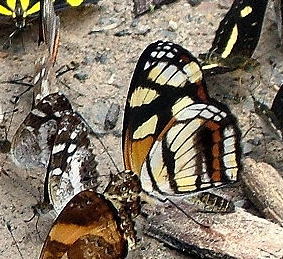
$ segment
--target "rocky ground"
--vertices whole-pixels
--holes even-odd
[[[204,0],[200,5],[192,7],[186,0],[181,0],[135,19],[133,13],[133,2],[129,0],[102,0],[95,6],[70,9],[61,12],[61,38],[56,68],[75,63],[76,69],[61,76],[56,86],[63,92],[96,132],[100,133],[101,139],[120,170],[122,170],[121,129],[124,105],[127,91],[133,70],[141,52],[150,42],[160,39],[173,41],[188,49],[195,55],[206,52],[210,47],[215,31],[231,4],[233,0]],[[282,145],[276,141],[266,141],[259,126],[259,119],[254,115],[251,93],[270,106],[282,79],[282,50],[279,45],[272,3],[267,11],[262,36],[254,56],[261,64],[259,68],[251,73],[242,73],[243,82],[242,87],[244,98],[240,102],[233,100],[239,84],[233,73],[213,77],[208,80],[209,93],[219,100],[229,105],[238,120],[243,133],[243,151],[258,160],[267,161],[278,169],[282,170]],[[27,258],[36,258],[39,254],[45,236],[52,223],[52,216],[42,216],[27,222],[33,215],[32,206],[42,199],[44,171],[18,168],[6,155],[1,154],[1,167],[9,176],[2,173],[0,184],[0,258]],[[37,47],[37,22],[12,41],[11,49],[0,51],[0,100],[3,111],[10,111],[15,108],[11,101],[12,97],[25,90],[25,86],[10,84],[5,81],[29,75],[32,76],[34,72],[34,63],[42,54]],[[139,247],[129,254],[129,258],[186,258],[180,252],[173,251],[142,233],[142,227],[139,226]],[[30,110],[32,99],[31,92],[22,96],[16,106],[18,110],[14,115],[8,134],[8,139],[11,139],[19,124]],[[108,175],[110,171],[115,172],[113,165],[98,141],[93,140],[94,151],[97,156],[99,172],[104,175]],[[104,122],[106,114],[112,104],[121,107],[116,127],[112,130],[104,130]],[[14,27],[1,25],[0,34],[0,46],[4,45]],[[4,120],[5,126],[10,125],[10,114]]]

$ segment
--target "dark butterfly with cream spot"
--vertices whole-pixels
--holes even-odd
[[[267,6],[268,0],[234,0],[234,1],[230,9],[221,22],[217,31],[211,47],[208,53],[198,56],[203,60],[202,64],[202,68],[206,74],[212,74],[223,73],[240,68],[247,70],[250,67],[258,66],[258,62],[252,59],[251,58],[260,38],[261,31],[266,8]]]
[[[170,42],[157,41],[146,48],[140,57],[134,72],[128,93],[124,117],[123,140],[123,147],[125,168],[134,172],[140,176],[143,191],[163,199],[169,196],[182,196],[194,192],[230,183],[237,181],[241,163],[240,133],[236,119],[231,113],[228,107],[209,97],[201,68],[197,60],[190,52],[178,45]]]

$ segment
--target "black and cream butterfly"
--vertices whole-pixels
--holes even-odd
[[[41,4],[45,1],[37,0],[0,0],[0,20],[10,20],[14,22],[16,27],[20,29],[24,28],[28,22],[32,20],[37,17],[39,12],[41,8]],[[91,3],[97,3],[99,0],[55,0],[54,3],[55,10],[60,10],[67,7],[74,7],[78,6],[82,4]]]
[[[170,42],[158,41],[149,45],[141,55],[134,72],[128,93],[124,116],[123,147],[125,168],[134,172],[139,175],[143,190],[152,195],[162,198],[170,196],[182,195],[219,186],[236,181],[241,167],[240,131],[237,125],[236,119],[231,113],[228,107],[209,97],[201,68],[196,58],[189,52],[180,46]]]
[[[244,69],[248,67],[257,65],[256,61],[251,59],[260,37],[263,21],[268,0],[234,0],[233,4],[228,12],[220,23],[219,27],[216,32],[216,35],[213,41],[212,46],[208,52],[199,56],[202,61],[203,59],[202,66],[203,72],[210,74],[223,73],[240,68]]]
[[[268,129],[268,131],[272,136],[281,141],[282,141],[283,137],[283,87],[282,84],[276,95],[273,101],[271,108],[269,108],[264,104],[254,99],[254,106],[256,114],[258,115],[263,122],[264,126]]]

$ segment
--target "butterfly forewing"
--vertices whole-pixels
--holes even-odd
[[[16,164],[26,167],[34,167],[38,166],[47,167],[49,160],[50,154],[57,130],[57,124],[64,112],[68,111],[72,111],[71,105],[66,97],[60,93],[54,93],[42,99],[28,115],[18,129],[13,137],[11,150],[12,156]]]
[[[156,139],[166,127],[172,118],[172,113],[171,108],[179,98],[186,96],[190,100],[201,100],[205,102],[207,99],[207,90],[202,78],[202,73],[197,60],[189,52],[178,45],[168,42],[159,41],[149,45],[144,51],[137,64],[131,83],[128,94],[124,117],[123,146],[126,169],[129,169],[139,174],[143,162],[149,150]]]
[[[236,120],[227,107],[208,96],[201,69],[195,58],[184,49],[176,44],[165,42],[157,42],[150,45],[142,54],[133,76],[128,95],[124,121],[124,159],[126,168],[140,175],[143,189],[150,194],[175,195],[197,191],[237,181],[238,172],[241,168],[240,161],[241,152],[240,145],[240,133]]]
[[[84,190],[91,188],[95,188],[97,185],[97,176],[95,156],[89,146],[90,145],[90,141],[88,137],[88,130],[86,125],[79,115],[73,112],[66,112],[62,117],[58,125],[57,130],[52,149],[46,177],[45,188],[48,189],[48,197],[45,197],[46,201],[50,202],[53,206],[56,212],[60,212],[69,200],[76,194]]]

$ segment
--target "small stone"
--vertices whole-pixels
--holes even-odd
[[[115,128],[116,125],[119,117],[120,109],[120,105],[115,103],[112,103],[106,115],[104,123],[104,130],[110,130],[114,128]]]
[[[178,29],[178,25],[175,21],[171,20],[170,19],[168,26],[169,24],[169,30],[174,31],[176,31]]]
[[[74,78],[78,79],[80,82],[85,82],[88,77],[88,74],[87,74],[83,72],[79,72],[75,74],[74,73]]]

